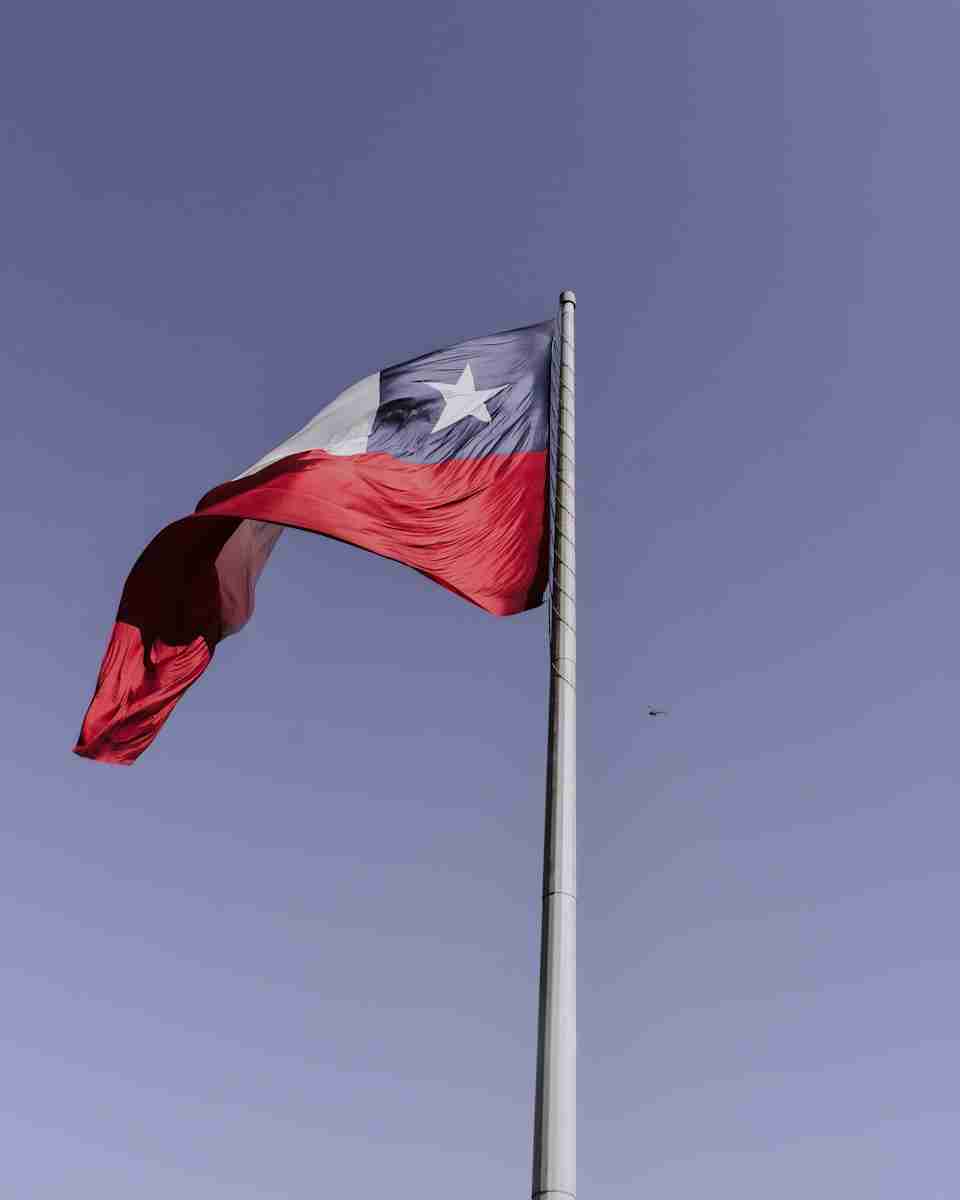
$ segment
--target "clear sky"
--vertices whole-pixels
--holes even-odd
[[[99,767],[70,754],[126,572],[151,535],[293,430],[355,378],[445,343],[546,318],[563,287],[578,293],[581,723],[581,1196],[586,1199],[943,1200],[956,1195],[960,977],[958,964],[957,509],[957,6],[944,0],[606,3],[107,4],[94,1],[5,10],[0,66],[0,391],[5,420],[3,498],[0,1039],[2,1192],[20,1200],[313,1200],[316,1196],[525,1197],[529,1186],[546,676],[543,612],[497,621],[399,566],[304,533],[284,536],[263,577],[254,622],[226,644],[139,765]]]

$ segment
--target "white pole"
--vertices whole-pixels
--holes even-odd
[[[538,1053],[534,1129],[533,1178],[533,1200],[569,1200],[576,1194],[576,676],[574,396],[575,392],[574,328],[576,299],[572,290],[560,293],[559,419],[556,432],[550,694],[539,1000]]]

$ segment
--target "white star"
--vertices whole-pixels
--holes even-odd
[[[471,416],[485,423],[491,422],[491,415],[486,406],[486,401],[503,391],[510,384],[486,390],[477,390],[469,361],[455,384],[425,381],[426,385],[439,391],[444,398],[445,406],[443,411],[433,428],[432,432],[436,433],[456,423],[467,416]]]

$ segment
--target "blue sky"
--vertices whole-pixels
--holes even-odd
[[[956,509],[956,7],[947,3],[668,3],[580,6],[430,3],[399,6],[33,4],[12,11],[0,51],[0,388],[9,431],[2,487],[7,574],[0,628],[3,924],[0,1134],[6,1187],[19,1198],[238,1200],[408,1190],[419,1197],[525,1195],[529,1187],[546,682],[543,613],[498,622],[399,566],[304,533],[285,535],[264,574],[251,627],[226,644],[142,761],[130,770],[100,768],[70,755],[125,574],[152,534],[292,431],[354,378],[445,343],[546,318],[563,287],[577,290],[581,755],[581,1195],[612,1200],[640,1195],[943,1200],[954,1191],[960,977],[957,961]],[[668,720],[645,721],[649,703],[669,706]]]

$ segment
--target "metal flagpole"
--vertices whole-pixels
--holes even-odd
[[[538,1050],[535,1107],[532,1196],[537,1200],[568,1200],[576,1194],[576,673],[574,400],[575,390],[574,332],[576,297],[571,290],[560,294],[559,331],[559,415],[556,425],[553,562],[551,604],[551,647],[549,721],[539,998]]]

